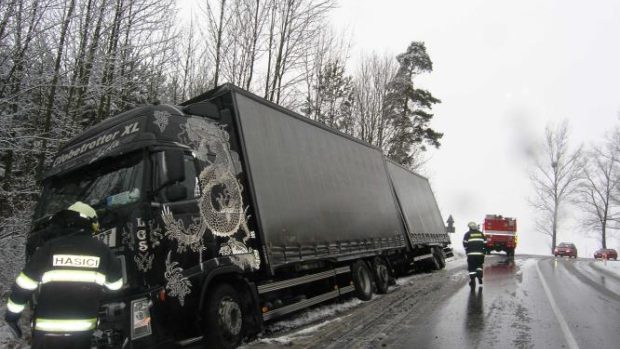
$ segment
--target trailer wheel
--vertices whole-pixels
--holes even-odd
[[[206,324],[205,333],[207,335],[209,347],[216,348],[236,348],[239,344],[243,336],[244,330],[243,326],[244,322],[243,308],[240,295],[233,287],[228,284],[221,284],[211,292],[207,301],[205,312],[205,320]]]
[[[366,301],[371,300],[373,291],[372,279],[372,275],[367,265],[362,261],[357,261],[351,266],[352,272],[352,277],[355,289],[356,296],[361,300]]]
[[[445,261],[445,256],[442,249],[441,249],[434,247],[432,251],[433,251],[433,257],[434,261],[433,262],[434,268],[435,270],[439,270],[444,269],[446,264]]]
[[[386,264],[383,259],[376,257],[372,263],[374,274],[375,283],[376,285],[378,294],[383,294],[387,293],[389,286],[390,278],[388,266]]]

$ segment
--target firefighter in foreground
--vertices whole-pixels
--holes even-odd
[[[473,289],[476,284],[476,277],[478,280],[479,287],[483,287],[483,265],[485,256],[484,253],[484,248],[486,240],[485,236],[479,229],[479,225],[474,222],[470,222],[468,225],[469,231],[464,236],[463,243],[467,256],[468,270],[470,278],[470,285]]]
[[[98,310],[104,287],[110,290],[119,290],[123,285],[121,266],[107,245],[91,236],[99,231],[96,211],[90,206],[78,201],[68,208],[54,215],[50,222],[49,233],[56,237],[47,242],[36,251],[17,278],[12,288],[7,307],[6,320],[15,337],[21,337],[21,331],[17,323],[32,293],[39,289],[33,317],[33,329],[32,348],[90,348],[92,335],[97,323]]]

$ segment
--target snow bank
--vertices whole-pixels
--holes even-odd
[[[266,332],[277,332],[299,328],[329,317],[340,314],[363,303],[360,299],[354,298],[341,303],[332,304],[328,304],[306,310],[294,316],[294,318],[290,319],[273,322],[266,327]]]
[[[620,278],[620,261],[609,261],[597,260],[593,262],[592,261],[591,265],[596,268],[607,271],[608,272],[613,273]]]
[[[342,321],[342,317],[338,317],[328,320],[328,318],[340,315],[364,302],[356,298],[344,302],[327,304],[306,310],[294,315],[294,318],[277,321],[267,325],[265,329],[265,334],[292,331],[276,337],[264,337],[258,339],[252,343],[260,343],[268,345],[291,345],[300,338],[307,337],[312,335],[321,328],[331,323]]]

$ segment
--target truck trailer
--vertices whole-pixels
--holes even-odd
[[[374,292],[385,294],[393,277],[416,268],[443,269],[450,242],[428,180],[386,159],[377,148],[313,121],[234,86],[227,84],[178,105],[149,105],[133,109],[99,123],[68,142],[55,157],[43,180],[43,190],[35,214],[27,249],[28,255],[49,238],[44,230],[53,214],[79,200],[96,208],[102,231],[97,237],[110,246],[123,265],[124,286],[119,292],[108,294],[102,306],[93,345],[103,348],[139,348],[185,346],[201,342],[213,348],[233,348],[245,337],[260,332],[265,322],[350,293],[365,301],[371,299]]]

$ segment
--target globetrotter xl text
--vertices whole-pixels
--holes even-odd
[[[116,139],[124,137],[135,133],[140,130],[138,121],[131,124],[123,126],[123,130],[117,129],[104,134],[89,142],[86,142],[79,146],[70,150],[65,153],[58,156],[53,163],[55,167],[81,155],[88,151],[92,150],[101,146],[107,144]]]

